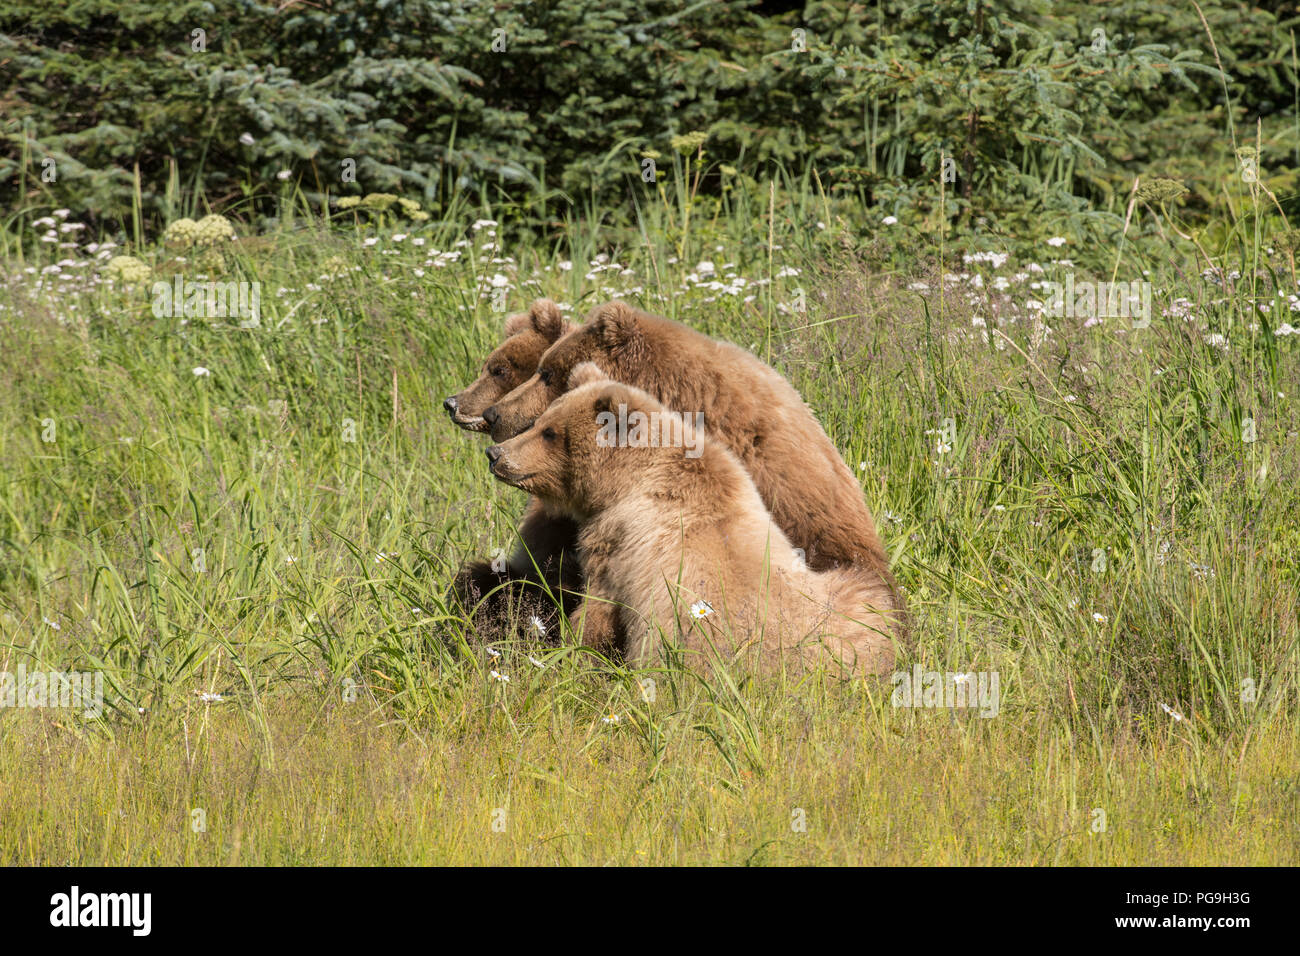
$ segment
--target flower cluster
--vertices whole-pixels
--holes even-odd
[[[132,256],[114,256],[107,262],[106,271],[110,278],[116,278],[128,283],[144,282],[150,278],[151,272],[149,266],[139,259]]]
[[[184,248],[196,247],[205,248],[235,239],[234,227],[226,217],[216,214],[210,214],[197,221],[187,218],[182,218],[171,223],[164,232],[163,238],[166,243]]]
[[[384,213],[396,206],[410,219],[417,222],[427,221],[430,217],[429,213],[423,211],[417,201],[386,193],[371,193],[362,198],[353,196],[339,198],[336,202],[336,207],[341,210],[358,209],[378,213]]]
[[[696,131],[685,134],[672,136],[670,142],[672,149],[684,155],[688,155],[697,152],[708,139],[708,133],[703,131]]]
[[[1189,191],[1178,181],[1166,178],[1155,178],[1140,185],[1136,192],[1136,199],[1141,202],[1158,204],[1178,200]]]

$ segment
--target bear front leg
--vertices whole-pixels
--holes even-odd
[[[471,560],[462,565],[453,580],[451,591],[454,597],[466,612],[472,611],[484,597],[490,594],[507,579],[505,575],[494,571],[488,562],[481,560]]]
[[[518,532],[519,543],[509,561],[510,577],[545,584],[553,594],[560,599],[566,613],[571,612],[581,600],[582,578],[577,552],[578,525],[571,517],[549,514],[535,497],[530,502]]]
[[[581,601],[582,579],[577,553],[577,524],[571,518],[547,513],[537,499],[530,500],[519,530],[519,543],[500,571],[484,560],[472,560],[463,565],[453,581],[452,594],[466,613],[472,613],[476,628],[482,636],[494,639],[515,635],[553,640],[558,636],[561,613],[571,613]]]
[[[581,635],[582,645],[608,654],[617,649],[618,619],[618,607],[612,602],[595,595],[588,595],[582,601],[576,612],[570,616],[570,622]]]
[[[559,632],[560,611],[541,585],[532,580],[514,575],[508,566],[501,572],[494,571],[490,564],[482,560],[472,560],[463,565],[454,579],[451,594],[469,618],[479,638],[487,641],[512,639],[518,637],[535,640],[554,641]]]

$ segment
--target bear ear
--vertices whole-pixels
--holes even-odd
[[[620,301],[614,301],[598,309],[591,322],[594,332],[602,343],[610,352],[631,351],[640,343],[641,335],[636,313],[631,307]]]
[[[504,329],[505,337],[509,338],[526,330],[531,327],[531,315],[528,313],[518,313],[510,316],[506,319]]]
[[[593,362],[588,361],[580,363],[573,368],[568,379],[568,386],[571,390],[593,382],[606,381],[610,378]]]
[[[553,300],[542,298],[534,301],[530,307],[528,317],[534,330],[540,334],[549,343],[555,343],[567,330],[567,325],[561,312]]]

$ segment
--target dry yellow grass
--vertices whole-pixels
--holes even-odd
[[[183,719],[78,741],[36,714],[7,725],[0,760],[0,819],[6,828],[0,859],[5,865],[170,864],[855,864],[1294,865],[1300,861],[1300,741],[1272,731],[1223,748],[1200,748],[1171,732],[1143,741],[1132,735],[1094,751],[1041,725],[895,710],[880,698],[836,688],[789,697],[769,688],[754,695],[753,753],[734,770],[710,738],[691,726],[707,719],[705,704],[659,718],[666,748],[656,766],[630,716],[613,725],[565,710],[513,728],[499,703],[456,734],[416,733],[359,703],[272,703],[267,709],[265,732],[232,707],[198,705]]]

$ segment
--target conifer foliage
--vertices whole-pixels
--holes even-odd
[[[1297,20],[1248,4],[1218,0],[1190,3],[1017,0],[816,0],[799,7],[742,0],[551,0],[545,3],[462,0],[333,0],[278,5],[247,0],[182,0],[164,5],[122,0],[10,0],[0,14],[0,195],[9,208],[68,206],[93,219],[124,221],[137,203],[147,217],[175,218],[180,195],[201,195],[212,207],[242,200],[245,215],[268,214],[287,180],[315,198],[383,191],[419,198],[436,214],[457,191],[521,199],[539,222],[590,200],[624,197],[650,157],[667,154],[674,135],[706,133],[708,157],[762,181],[779,169],[800,176],[814,170],[834,190],[860,195],[870,208],[933,207],[943,179],[943,214],[957,225],[993,221],[1007,229],[1027,228],[1047,213],[1057,218],[1115,216],[1134,172],[1152,170],[1187,182],[1208,203],[1216,200],[1208,165],[1234,162],[1228,119],[1247,129],[1262,121],[1261,176],[1283,195],[1293,190],[1300,143],[1293,118],[1297,88],[1291,32]],[[1214,56],[1209,34],[1231,39]]]

